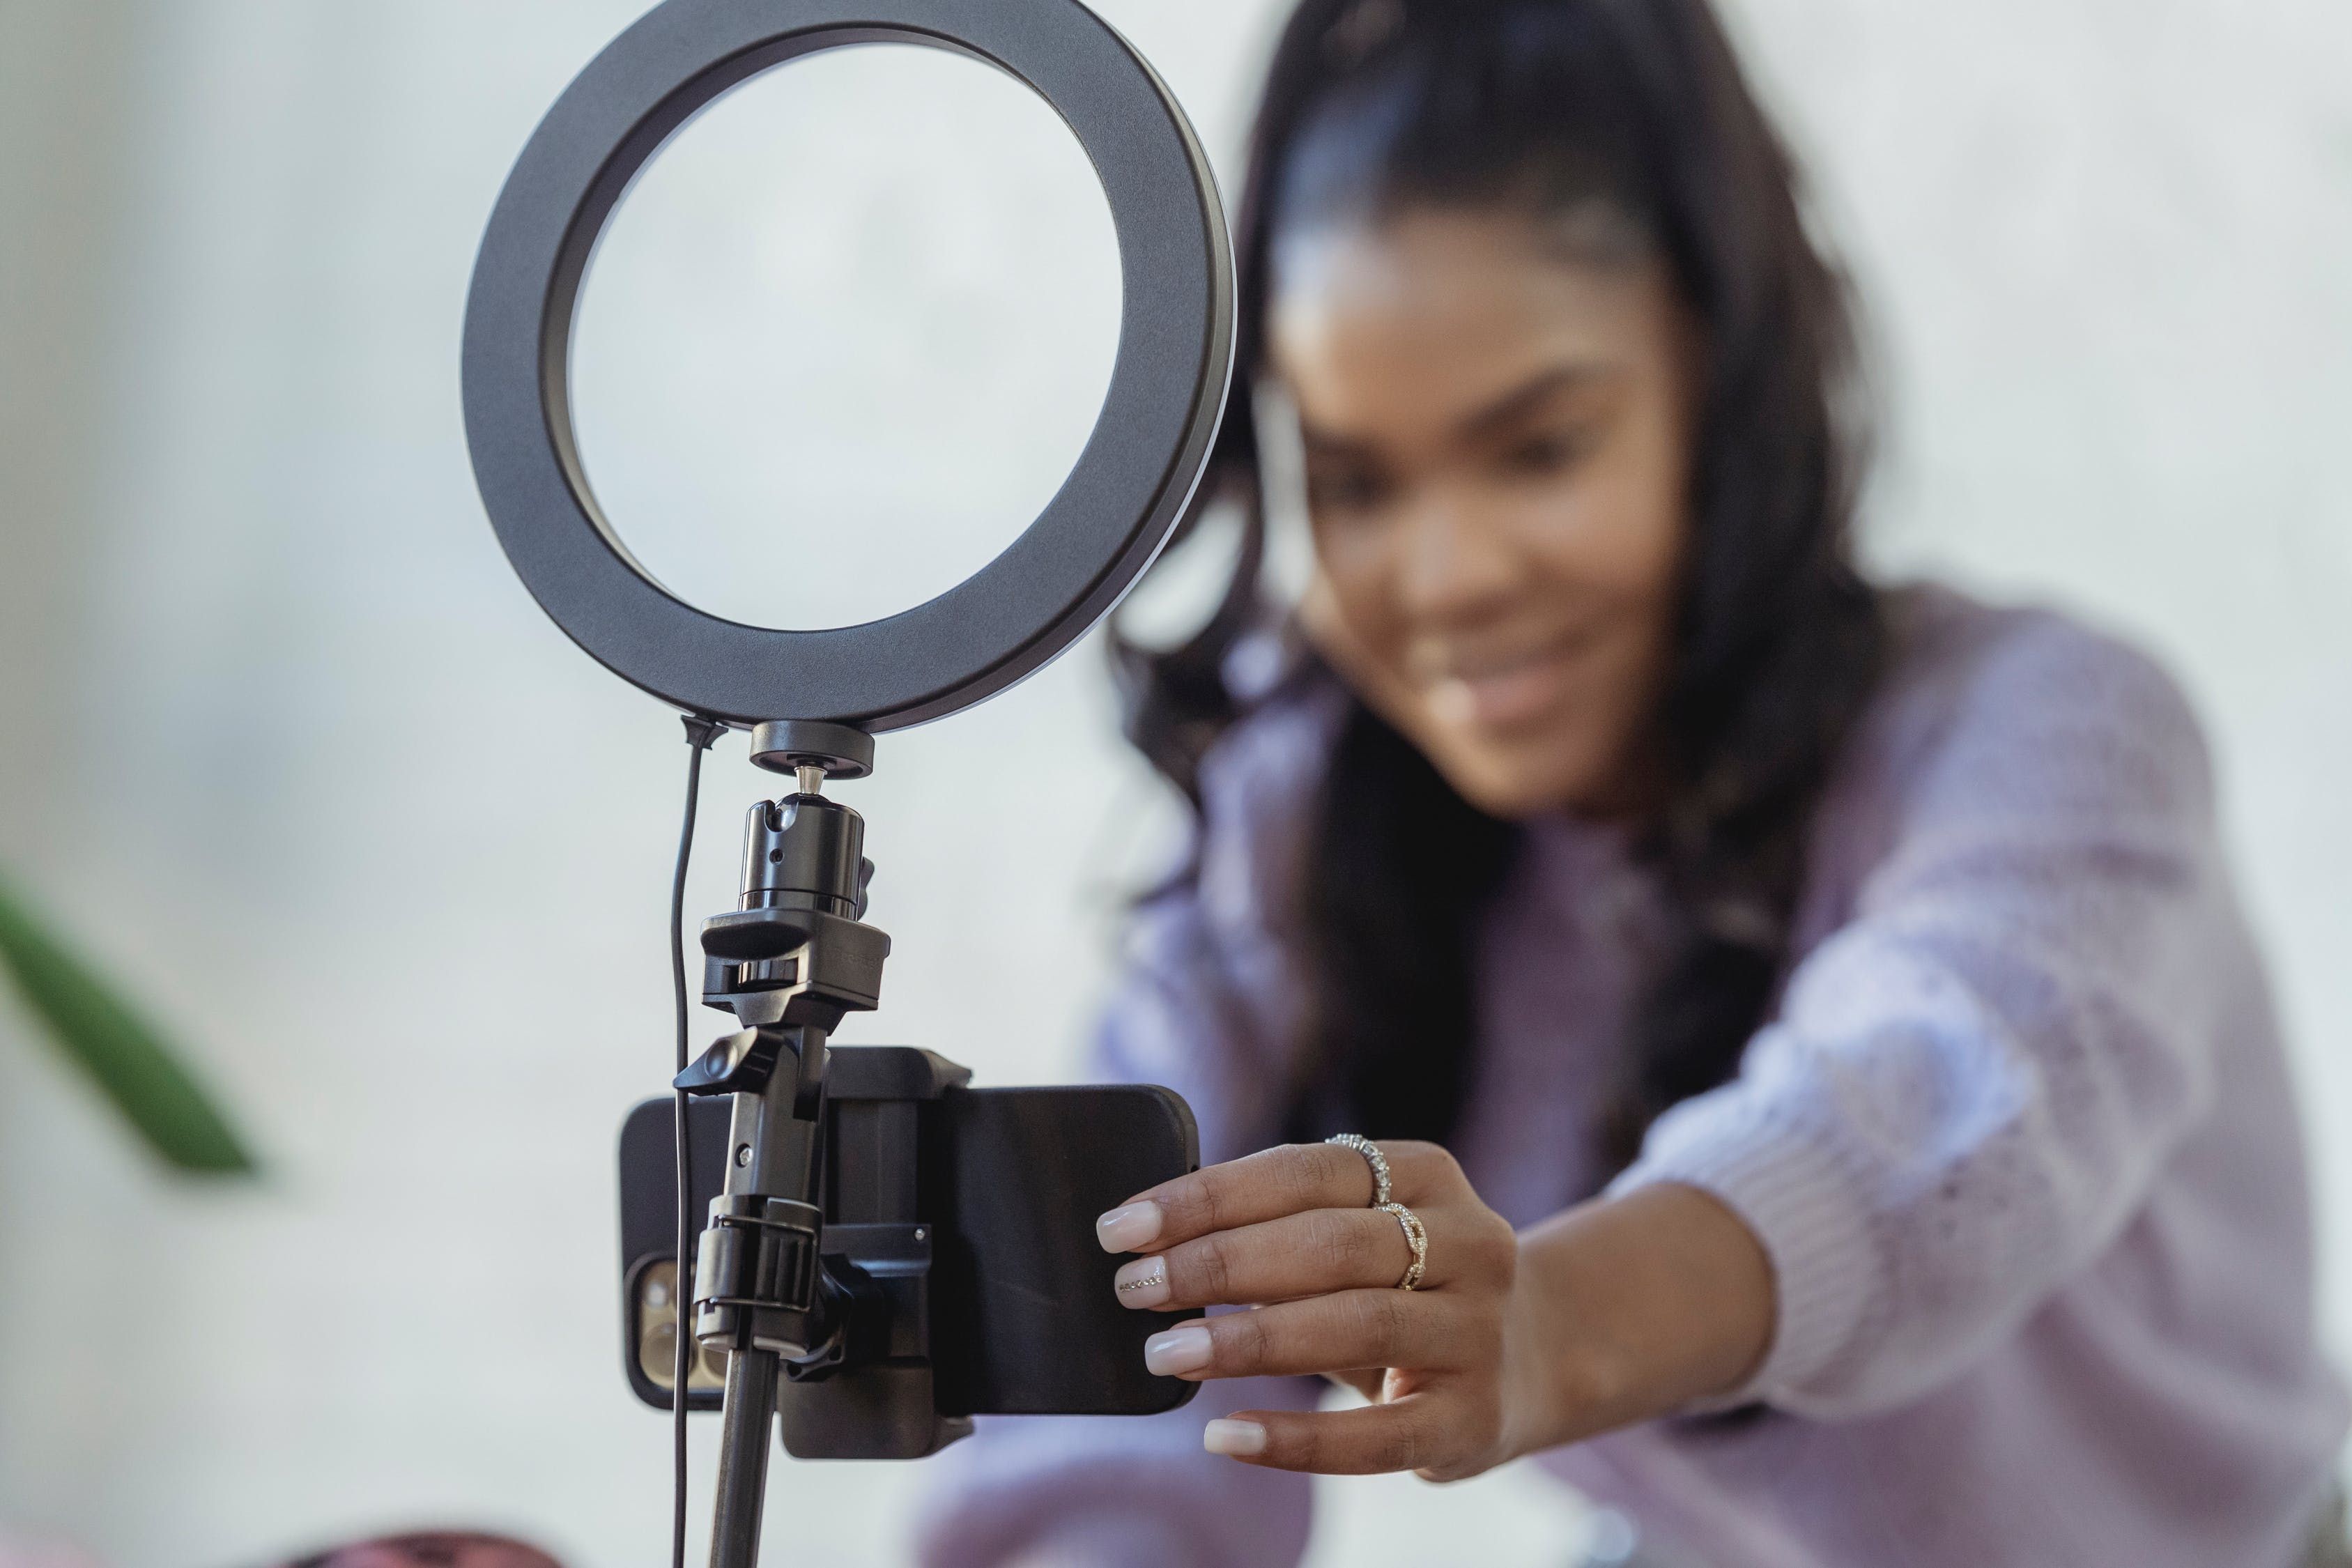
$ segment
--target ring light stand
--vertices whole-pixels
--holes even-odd
[[[1233,355],[1233,278],[1223,210],[1207,161],[1179,105],[1145,59],[1077,0],[666,0],[623,33],[569,85],[528,142],[499,197],[479,252],[465,318],[464,416],[476,479],[489,518],[516,572],[556,625],[605,668],[684,712],[698,745],[722,726],[751,730],[752,761],[797,781],[793,794],[751,808],[740,908],[706,923],[704,1000],[740,1024],[677,1079],[683,1094],[732,1097],[726,1181],[690,1272],[696,1338],[729,1353],[712,1568],[750,1568],[757,1560],[766,1465],[780,1384],[838,1365],[856,1310],[819,1252],[827,1039],[846,1013],[876,1007],[888,937],[866,924],[862,819],[821,794],[824,782],[869,773],[876,733],[950,715],[1001,691],[1055,658],[1108,613],[1156,556],[1191,500],[1223,409]],[[1102,180],[1118,244],[1123,291],[1118,347],[1104,405],[1075,469],[1030,528],[976,575],[921,605],[883,620],[826,631],[757,628],[706,614],[671,595],[633,558],[594,500],[575,447],[568,362],[579,295],[602,231],[637,174],[687,122],[727,91],[776,65],[828,48],[878,41],[944,47],[1001,68],[1038,92],[1073,131]],[[958,1434],[931,1418],[926,1382],[917,1436],[888,1448],[908,1424],[878,1421],[876,1454],[927,1452]],[[893,1279],[920,1275],[924,1230],[891,1236]]]

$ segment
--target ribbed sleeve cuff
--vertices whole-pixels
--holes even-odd
[[[1687,1102],[1655,1125],[1641,1158],[1610,1185],[1611,1195],[1669,1182],[1692,1186],[1713,1194],[1738,1214],[1759,1237],[1775,1271],[1776,1322],[1772,1343],[1761,1366],[1743,1388],[1707,1404],[1717,1409],[1759,1402],[1801,1406],[1803,1389],[1850,1350],[1881,1293],[1881,1264],[1859,1191],[1819,1139],[1764,1115],[1735,1095]]]

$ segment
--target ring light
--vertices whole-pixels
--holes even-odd
[[[1223,409],[1233,356],[1233,272],[1221,203],[1205,156],[1166,85],[1120,36],[1075,0],[666,0],[614,41],[569,87],[538,127],[502,189],[479,252],[464,322],[463,384],[466,426],[479,491],[509,561],[543,609],[585,651],[624,679],[684,710],[740,727],[797,720],[877,732],[946,716],[1004,689],[1064,651],[1114,605],[1161,548],[1192,494]],[[940,47],[1000,68],[1040,94],[1073,131],[1102,182],[1118,245],[1123,289],[1118,348],[1104,404],[1076,466],[1034,522],[985,568],[929,602],[881,620],[824,631],[758,628],[709,615],[672,595],[634,560],[597,506],[577,453],[569,400],[569,354],[581,288],[600,235],[631,183],[674,133],[725,92],[773,66],[827,48],[879,41]]]

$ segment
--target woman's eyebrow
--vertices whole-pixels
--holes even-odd
[[[1619,374],[1614,367],[1595,362],[1581,362],[1553,366],[1535,374],[1456,422],[1456,434],[1462,440],[1474,441],[1494,434],[1521,419],[1560,393],[1610,381]]]
[[[1555,365],[1534,374],[1455,422],[1454,438],[1470,444],[1505,429],[1560,394],[1613,381],[1622,374],[1618,367],[1595,360]],[[1367,458],[1378,455],[1377,442],[1318,427],[1301,414],[1298,427],[1303,445],[1311,455],[1329,458]]]

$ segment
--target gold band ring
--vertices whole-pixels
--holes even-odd
[[[1425,1273],[1428,1253],[1428,1244],[1425,1227],[1418,1215],[1403,1205],[1392,1201],[1374,1205],[1395,1217],[1401,1226],[1412,1252],[1412,1262],[1395,1288],[1410,1291],[1419,1288]]]

